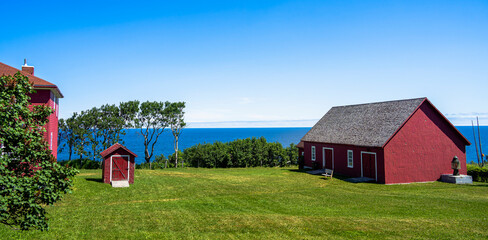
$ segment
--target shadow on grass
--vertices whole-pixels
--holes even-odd
[[[295,172],[299,173],[303,173],[308,174],[307,172],[311,170],[312,169],[280,169],[283,171]],[[333,178],[338,179],[342,181],[344,181],[351,177],[343,175],[334,173]],[[330,178],[321,177],[321,179],[329,179],[330,181]],[[315,175],[318,176],[320,175]],[[371,182],[374,183],[376,182]]]
[[[101,178],[84,178],[88,181],[91,181],[96,182],[103,183],[103,179]]]

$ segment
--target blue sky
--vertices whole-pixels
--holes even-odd
[[[61,117],[69,117],[72,113],[108,103],[112,104],[135,99],[143,101],[187,101],[186,120],[193,127],[311,126],[333,106],[420,97],[426,97],[456,125],[470,124],[474,116],[479,115],[481,124],[488,126],[488,1],[303,1],[26,1],[1,1],[0,62],[20,68],[25,57],[35,68],[35,75],[57,84],[65,96],[60,102]]]

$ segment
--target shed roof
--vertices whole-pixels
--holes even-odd
[[[330,143],[373,147],[383,147],[396,132],[420,106],[425,101],[432,105],[426,98],[410,99],[354,105],[333,107],[323,116],[301,140],[301,141]],[[469,145],[470,144],[448,120],[439,112],[439,113]]]
[[[110,147],[100,153],[100,155],[104,158],[108,155],[112,153],[118,149],[121,148],[125,150],[135,157],[139,157],[136,154],[131,151],[121,144],[119,143],[115,143]]]
[[[60,98],[64,98],[62,94],[56,85],[52,83],[40,78],[21,70],[15,68],[0,62],[0,76],[6,75],[11,76],[12,76],[18,72],[27,77],[33,84],[35,89],[48,89],[54,92],[55,95]]]

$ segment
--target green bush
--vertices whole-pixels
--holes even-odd
[[[74,159],[76,160],[71,160],[59,161],[58,163],[63,166],[67,166],[72,167],[78,169],[100,169],[101,167],[101,162],[88,159]]]
[[[268,143],[264,137],[254,138],[240,139],[225,143],[218,142],[202,144],[198,144],[184,150],[182,154],[179,154],[179,162],[184,160],[185,166],[197,167],[216,168],[249,167],[274,167],[278,166],[281,167],[298,164],[298,150],[293,143],[289,147],[285,148],[279,143],[275,142]]]
[[[488,168],[487,166],[481,167],[475,164],[467,164],[467,174],[473,177],[473,181],[482,182],[488,182]]]

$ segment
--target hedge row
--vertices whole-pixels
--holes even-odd
[[[473,181],[480,182],[488,182],[488,168],[487,166],[481,167],[475,164],[467,164],[467,174],[473,177]]]

